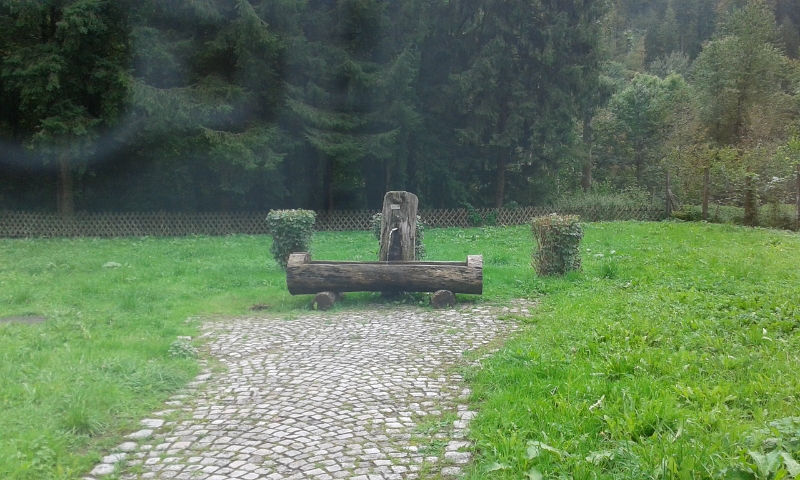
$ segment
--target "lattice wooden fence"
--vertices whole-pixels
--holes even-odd
[[[166,212],[144,213],[78,213],[68,218],[51,213],[0,211],[0,237],[11,238],[36,237],[101,237],[219,235],[239,234],[262,235],[268,234],[265,212],[215,213],[174,213]],[[664,208],[654,206],[650,208],[616,209],[607,209],[599,207],[557,211],[543,207],[530,207],[515,209],[478,209],[469,211],[465,209],[421,210],[420,217],[428,226],[433,228],[466,227],[481,225],[519,225],[528,223],[533,217],[552,213],[577,214],[585,221],[634,220],[650,221],[664,218]],[[378,211],[356,211],[317,212],[316,229],[322,231],[371,230],[371,217]]]
[[[629,220],[654,221],[663,219],[665,215],[664,208],[659,206],[637,208],[612,208],[596,207],[565,209],[556,209],[545,207],[526,207],[515,209],[496,208],[468,210],[464,209],[424,210],[420,212],[420,217],[428,226],[436,228],[459,227],[467,227],[481,225],[519,225],[529,223],[532,218],[553,213],[580,215],[582,220],[590,222],[599,221]]]
[[[315,225],[316,230],[321,231],[339,231],[362,230],[371,230],[371,218],[380,210],[359,210],[357,211],[346,211],[318,212]]]
[[[266,214],[260,213],[171,213],[166,212],[150,213],[78,213],[71,217],[62,217],[56,214],[46,213],[14,212],[0,212],[0,236],[5,237],[113,237],[148,236],[222,235],[235,233],[244,234],[267,234]]]

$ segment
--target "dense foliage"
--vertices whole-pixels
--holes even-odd
[[[767,202],[767,188],[787,194],[793,189],[791,164],[800,162],[800,66],[800,0],[740,0],[729,2],[695,0],[538,2],[531,0],[234,0],[172,1],[46,0],[38,2],[13,0],[0,3],[0,208],[46,210],[181,210],[185,211],[378,208],[387,189],[415,191],[423,207],[490,206],[540,203],[576,190],[637,188],[661,192],[666,169],[675,174],[674,190],[682,200],[697,203],[699,171],[711,166],[714,202],[742,205],[745,177],[749,170],[760,202]]]
[[[710,202],[743,207],[749,198],[758,204],[787,202],[794,195],[793,168],[800,160],[797,141],[800,106],[800,64],[797,60],[800,22],[800,3],[794,0],[771,2],[756,0],[738,2],[674,1],[666,2],[621,2],[608,17],[611,58],[605,67],[608,80],[615,87],[608,103],[593,119],[592,154],[595,184],[607,183],[612,189],[635,185],[648,191],[663,190],[667,170],[673,174],[672,190],[683,204],[700,204],[704,168],[710,168]]]
[[[290,255],[296,252],[309,252],[314,231],[313,227],[316,219],[314,211],[300,210],[274,210],[269,212],[267,219],[269,230],[273,240],[270,250],[276,262],[280,267],[285,269]]]

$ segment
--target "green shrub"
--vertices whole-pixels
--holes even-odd
[[[371,219],[371,230],[374,237],[378,240],[380,240],[382,227],[382,213],[379,212],[373,215]]]
[[[491,212],[487,213],[484,218],[484,221],[485,225],[490,226],[496,226],[497,224],[497,214],[496,210]]]
[[[684,206],[680,210],[676,210],[671,212],[671,217],[675,219],[687,221],[702,221],[702,210],[695,208],[692,206]]]
[[[467,211],[467,219],[469,226],[476,227],[483,226],[484,220],[480,213],[474,206],[469,203],[464,203],[464,207]]]
[[[583,235],[583,230],[579,222],[580,217],[572,215],[562,216],[555,214],[537,217],[532,220],[532,230],[534,238],[537,244],[537,248],[532,257],[532,264],[539,276],[563,275],[569,272],[581,269],[580,245]]]
[[[796,205],[784,204],[768,204],[758,209],[758,214],[756,224],[762,227],[789,230],[795,230]],[[708,223],[723,223],[739,225],[744,225],[744,211],[742,207],[713,205],[709,206]],[[687,205],[680,211],[673,212],[673,218],[689,221],[700,221],[702,217],[702,206]]]
[[[656,199],[647,191],[643,189],[635,187],[628,187],[619,191],[607,192],[585,192],[581,191],[568,193],[559,197],[552,202],[552,207],[565,208],[574,208],[597,207],[613,209],[649,208],[655,206],[660,207],[663,203],[662,199]]]
[[[775,203],[771,203],[760,209],[758,222],[762,226],[770,228],[788,230],[794,230],[796,226],[796,213],[794,208],[790,205],[786,206]]]
[[[550,206],[553,210],[565,214],[578,215],[589,221],[607,221],[636,219],[641,220],[662,220],[664,213],[663,198],[655,198],[645,190],[632,187],[615,192],[571,192],[561,196],[551,202]]]
[[[416,218],[415,253],[415,260],[419,261],[424,259],[426,252],[423,240],[424,240],[424,233],[426,226],[418,214]],[[372,226],[371,231],[376,239],[380,241],[382,225],[382,213],[377,213],[371,218]]]
[[[313,236],[313,227],[315,220],[315,212],[306,210],[271,210],[267,217],[268,228],[273,238],[273,243],[270,250],[276,262],[285,270],[291,252],[308,252]]]

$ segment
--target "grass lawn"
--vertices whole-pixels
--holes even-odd
[[[537,298],[541,304],[522,334],[485,364],[485,368],[469,374],[480,415],[472,425],[479,456],[470,478],[537,478],[537,471],[549,477],[598,478],[681,478],[680,471],[692,472],[687,478],[714,476],[726,467],[770,469],[770,461],[790,470],[794,466],[779,453],[797,456],[800,424],[788,418],[800,415],[797,400],[800,240],[796,234],[711,225],[667,223],[608,223],[586,225],[584,272],[561,279],[539,279],[528,265],[533,241],[527,227],[428,230],[425,240],[429,260],[464,260],[467,254],[484,254],[484,297],[463,297],[460,301],[497,301],[517,297]],[[310,296],[292,297],[286,292],[284,274],[269,257],[269,237],[234,236],[177,238],[0,240],[0,316],[42,315],[49,320],[38,325],[0,324],[0,479],[81,478],[104,453],[197,372],[196,360],[169,355],[176,336],[195,335],[204,316],[247,314],[254,303],[288,319],[307,306]],[[327,232],[315,236],[314,259],[371,260],[377,256],[377,243],[369,232]],[[370,294],[352,294],[338,308],[360,308],[377,298]]]
[[[730,478],[777,479],[786,474],[800,476],[800,345],[800,238],[797,234],[714,225],[665,223],[610,223],[587,225],[584,246],[584,272],[561,279],[534,280],[531,295],[540,295],[541,306],[527,322],[527,329],[469,377],[480,414],[471,425],[479,454],[469,479],[608,478]]]

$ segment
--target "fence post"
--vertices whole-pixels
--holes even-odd
[[[702,221],[708,221],[708,213],[709,191],[710,175],[710,171],[709,167],[704,167],[703,186],[702,211]]]

